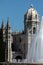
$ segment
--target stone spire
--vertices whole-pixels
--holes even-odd
[[[6,38],[7,43],[6,52],[7,54],[6,61],[11,62],[12,62],[12,48],[11,47],[12,43],[11,38],[12,38],[11,34],[11,30],[9,18],[7,20],[6,32],[6,34],[7,40]]]
[[[10,26],[10,22],[8,17],[7,24],[7,28],[12,28]]]
[[[2,18],[2,24],[1,28],[4,28],[4,20]]]

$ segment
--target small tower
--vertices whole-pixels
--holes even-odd
[[[27,39],[26,37],[28,46],[28,48],[27,46],[28,50],[31,43],[33,38],[37,32],[39,28],[39,16],[37,12],[33,7],[34,6],[30,6],[30,8],[29,8],[24,16],[24,29]]]
[[[24,23],[25,33],[28,29],[32,34],[33,32],[33,34],[37,31],[38,27],[39,23],[38,25],[39,21],[39,16],[37,12],[33,7],[31,4],[30,8],[29,8],[24,16]],[[36,31],[34,31],[35,29]]]
[[[1,28],[3,33],[3,42],[5,42],[5,29],[4,24],[4,20],[2,20],[2,24]]]
[[[3,30],[4,26],[4,20],[2,20],[2,25],[1,27]]]
[[[6,46],[7,44],[6,49],[7,52],[5,53],[7,53],[6,58],[8,62],[12,62],[12,50],[11,46],[12,42],[11,30],[9,19],[7,21],[6,32]]]

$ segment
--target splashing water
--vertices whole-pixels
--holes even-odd
[[[25,62],[29,63],[32,62],[30,63],[34,62],[37,63],[35,62],[39,63],[43,63],[43,16],[42,19],[40,26],[40,31],[39,29],[38,33],[35,34],[33,40],[32,38],[32,43],[30,44],[30,48],[28,48],[27,61]]]

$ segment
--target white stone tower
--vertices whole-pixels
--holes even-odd
[[[27,39],[28,47],[27,47],[29,51],[30,44],[32,43],[33,36],[34,37],[38,30],[39,26],[39,16],[37,12],[33,7],[34,6],[30,6],[30,7],[27,11],[24,17],[25,18],[24,21],[24,26]],[[27,54],[28,56],[28,51]],[[27,56],[27,58],[28,58],[28,57]]]
[[[12,62],[12,47],[11,49],[12,41],[11,30],[10,23],[9,22],[9,18],[7,21],[6,33],[6,61],[11,62]]]

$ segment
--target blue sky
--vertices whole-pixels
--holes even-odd
[[[24,25],[23,20],[24,22],[24,15],[26,12],[28,8],[29,10],[30,5],[33,4],[33,6],[38,12],[41,17],[43,14],[43,0],[0,0],[0,25],[1,27],[2,19],[4,20],[4,24],[6,25],[8,17],[9,17],[11,26],[13,31],[22,31],[24,29]]]

